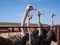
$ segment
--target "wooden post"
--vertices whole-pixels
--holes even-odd
[[[60,45],[60,34],[59,36],[60,32],[60,27],[58,27],[57,30],[57,45]]]

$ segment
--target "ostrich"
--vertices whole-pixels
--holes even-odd
[[[34,30],[31,35],[31,41],[32,45],[40,45],[40,41],[42,34],[42,29],[40,28],[37,29],[39,30]],[[43,26],[42,25],[40,22],[40,16],[42,13],[42,11],[38,11],[37,15],[38,14],[37,16],[38,26],[39,27]]]
[[[47,39],[49,39],[49,37],[52,37],[53,27],[53,17],[55,16],[53,12],[50,17],[51,21],[51,25],[49,26],[51,26],[49,32],[47,33],[48,37]],[[48,34],[49,34],[49,35],[48,36]]]
[[[25,10],[24,15],[22,20],[21,27],[24,27],[24,25],[26,18],[28,14],[31,10],[36,10],[33,6],[29,5],[28,5]],[[22,36],[24,36],[24,32],[25,34],[24,29],[25,28],[21,28],[22,32]]]
[[[30,23],[30,19],[32,19],[32,15],[30,13],[27,17],[27,24],[29,36],[29,44],[31,44],[31,37],[29,25]]]
[[[17,41],[16,44],[20,43],[18,44],[22,45],[26,45],[26,43],[29,37],[29,34],[25,32],[23,31],[25,31],[24,28],[21,28],[22,32],[22,36],[21,40]],[[36,10],[33,6],[29,5],[28,5],[25,10],[24,15],[22,20],[21,27],[24,27],[24,24],[28,14],[31,10]]]
[[[38,27],[39,33],[39,37],[42,33],[41,34],[42,30],[40,27],[43,25],[40,23],[40,17],[42,13],[43,15],[43,12],[41,10],[37,12],[37,19],[38,25],[39,29]]]
[[[55,41],[56,42],[57,41],[55,32],[53,30],[53,17],[55,16],[53,12],[51,15],[51,27],[46,36],[47,36],[46,39],[45,43],[46,41],[45,45],[50,45],[51,43],[51,41]],[[47,42],[48,42],[48,43],[47,44]]]

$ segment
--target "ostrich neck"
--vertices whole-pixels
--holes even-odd
[[[39,14],[37,18],[38,22],[38,26],[40,26],[40,16]]]
[[[51,28],[52,31],[53,28],[53,23],[54,25],[53,21],[53,17],[51,17],[51,26],[50,24]]]
[[[29,45],[31,42],[31,37],[29,25],[30,23],[30,18],[27,19],[27,24],[29,36]]]
[[[28,17],[27,22],[27,27],[28,27],[30,23],[30,19]]]
[[[53,26],[53,17],[51,17],[51,26]]]
[[[23,18],[22,17],[21,27],[24,27],[25,21],[29,12],[29,10],[25,10]],[[25,32],[24,28],[21,28],[22,32],[23,37],[25,33]]]
[[[37,15],[38,27],[41,27],[40,19],[40,15]],[[41,33],[41,28],[38,28],[39,32],[39,37]]]
[[[22,19],[21,26],[24,26],[25,22],[26,19],[29,12],[28,10],[25,10],[24,15]]]

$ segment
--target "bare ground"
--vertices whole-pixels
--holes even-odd
[[[57,42],[53,42],[52,40],[51,45],[57,45]]]

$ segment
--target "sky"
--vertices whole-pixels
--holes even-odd
[[[53,13],[57,16],[54,16],[53,21],[54,19],[54,24],[60,24],[60,19],[59,21],[60,17],[60,0],[0,0],[0,22],[8,22],[17,23],[21,23],[22,18],[25,10],[26,6],[29,4],[36,8],[38,10],[40,10],[44,13],[40,16],[41,20],[40,18],[42,24],[50,24],[50,14]],[[33,15],[31,21],[30,19],[30,23],[37,23],[37,16],[36,18],[37,14],[37,11],[32,11],[29,13]],[[27,24],[27,21],[26,22]]]

